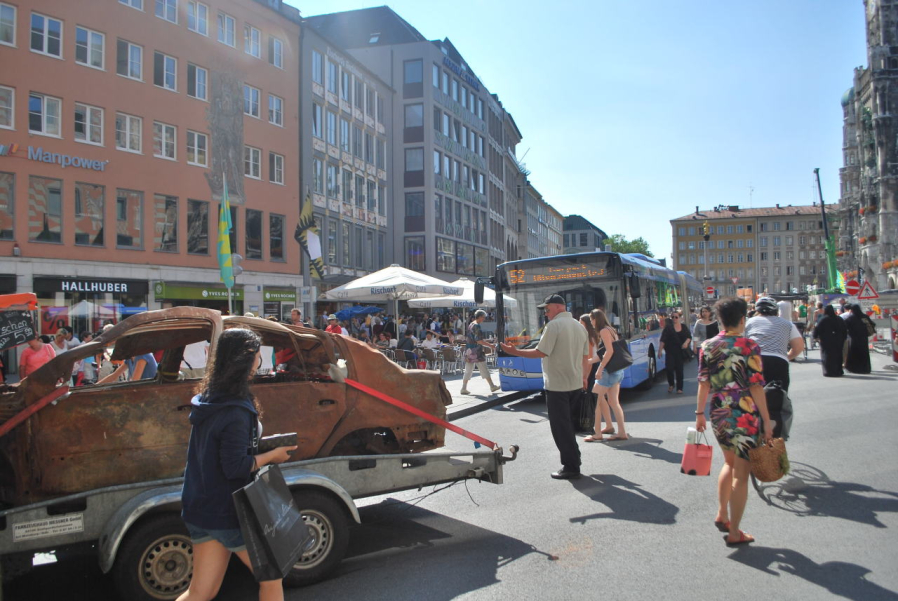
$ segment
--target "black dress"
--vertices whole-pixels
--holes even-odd
[[[661,341],[664,345],[664,350],[666,358],[666,369],[668,382],[670,387],[676,386],[677,391],[683,391],[684,371],[684,366],[685,360],[682,345],[691,338],[688,328],[684,325],[678,333],[672,326],[665,327],[661,336]]]
[[[823,375],[829,377],[838,377],[843,375],[842,358],[843,345],[847,334],[845,321],[837,316],[823,316],[817,323],[813,332],[813,338],[820,340],[821,359]]]
[[[845,319],[849,342],[847,358],[845,365],[846,369],[850,372],[860,374],[867,374],[871,373],[871,365],[869,353],[867,328],[865,322],[853,314]]]

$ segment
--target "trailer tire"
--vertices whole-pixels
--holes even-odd
[[[122,599],[137,601],[166,601],[175,599],[188,589],[192,577],[193,563],[192,544],[183,521],[178,513],[168,512],[152,516],[136,524],[127,534],[118,552],[113,570],[116,587]]]
[[[286,585],[292,587],[306,586],[323,580],[334,570],[344,557],[349,543],[349,518],[345,507],[340,500],[321,492],[301,489],[294,491],[294,497],[306,524],[312,529],[315,540],[313,547],[301,557],[284,579]]]

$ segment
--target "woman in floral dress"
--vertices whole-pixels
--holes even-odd
[[[725,539],[727,546],[751,543],[755,538],[739,529],[747,498],[750,469],[748,451],[758,446],[759,435],[769,442],[773,430],[766,403],[760,347],[753,341],[744,337],[747,303],[739,298],[725,298],[718,302],[715,309],[725,331],[703,343],[699,355],[696,430],[702,432],[706,429],[705,404],[711,394],[711,417],[715,435],[723,452],[725,461],[718,479],[718,493],[719,507],[715,524],[720,531],[728,533]]]

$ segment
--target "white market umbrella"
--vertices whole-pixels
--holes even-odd
[[[86,300],[83,300],[73,306],[68,311],[68,315],[71,317],[81,317],[85,318],[98,317],[103,318],[108,317],[112,317],[115,315],[114,311],[101,305],[97,305]]]
[[[485,287],[483,302],[478,305],[475,300],[475,282],[466,278],[462,278],[449,284],[464,289],[460,295],[410,300],[408,303],[410,307],[421,308],[446,308],[475,309],[479,307],[487,307],[492,308],[496,307],[495,293],[492,289]],[[512,307],[516,305],[516,300],[506,295],[503,299],[505,306]]]
[[[332,300],[373,302],[380,302],[406,300],[418,298],[451,296],[462,294],[462,289],[437,278],[413,271],[394,264],[388,267],[362,277],[326,292],[325,297]]]

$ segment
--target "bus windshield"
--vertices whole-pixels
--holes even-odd
[[[620,316],[623,309],[620,278],[583,282],[571,282],[564,284],[531,284],[518,286],[512,285],[510,292],[505,296],[511,296],[516,302],[507,304],[505,310],[505,342],[513,344],[519,348],[533,348],[537,345],[543,329],[547,322],[544,312],[536,307],[552,294],[561,294],[567,302],[567,310],[571,312],[575,319],[595,308],[603,309],[611,322],[621,333],[622,322]]]

